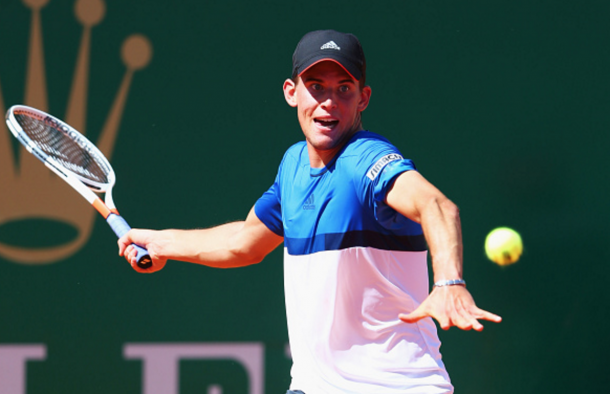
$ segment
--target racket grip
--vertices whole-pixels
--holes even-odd
[[[119,215],[111,213],[106,220],[119,239],[128,232],[131,228],[125,220]],[[144,248],[136,244],[132,244],[137,252],[137,263],[138,267],[142,269],[146,269],[152,266],[152,260],[149,255],[148,251]]]

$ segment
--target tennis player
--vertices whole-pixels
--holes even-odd
[[[455,326],[465,330],[483,330],[480,320],[500,322],[501,317],[478,308],[466,287],[463,279],[461,226],[457,207],[417,171],[415,165],[385,138],[362,128],[361,115],[371,99],[371,88],[365,84],[366,63],[362,47],[355,36],[330,30],[309,32],[300,40],[294,53],[292,77],[284,82],[283,89],[287,103],[296,109],[305,140],[290,147],[285,154],[274,183],[255,204],[245,220],[203,230],[133,230],[119,240],[119,251],[137,269],[131,243],[145,246],[153,259],[153,272],[162,268],[168,259],[185,261],[216,267],[238,267],[257,263],[283,242],[286,308],[290,345],[293,358],[292,379],[288,393],[320,394],[325,393],[453,393],[453,387],[441,358],[439,340],[433,318],[445,329]],[[431,254],[435,286],[428,291],[427,251]]]

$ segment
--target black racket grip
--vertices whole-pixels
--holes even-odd
[[[117,214],[111,213],[106,220],[109,225],[116,234],[119,239],[128,232],[131,228],[127,223],[121,216]],[[132,244],[137,252],[137,266],[142,269],[149,269],[152,265],[152,260],[147,250],[144,248],[136,244]]]

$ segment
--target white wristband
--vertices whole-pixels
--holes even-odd
[[[434,282],[434,287],[438,287],[456,285],[462,285],[466,288],[466,282],[462,279],[453,279],[451,280],[442,280],[435,283]]]

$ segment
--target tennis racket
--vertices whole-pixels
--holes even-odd
[[[128,232],[131,228],[119,214],[113,202],[112,191],[116,179],[115,174],[109,162],[99,149],[89,140],[69,125],[58,119],[42,111],[24,105],[15,105],[8,110],[6,116],[6,122],[12,134],[24,145],[27,150],[39,159],[49,168],[85,198],[104,217],[111,228],[119,238]],[[152,266],[152,261],[146,248],[133,244],[137,251],[137,265],[142,269],[146,269]],[[95,193],[105,193],[104,201]]]

